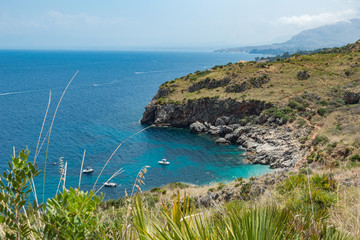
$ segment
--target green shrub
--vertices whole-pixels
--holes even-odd
[[[323,106],[327,106],[328,105],[327,101],[323,100],[319,102],[321,103],[320,104]]]
[[[176,183],[172,183],[168,184],[168,187],[171,189],[177,189],[175,188],[183,189],[188,187],[190,185],[187,185],[183,183],[179,182],[174,182]]]
[[[152,193],[156,192],[159,193],[163,190],[162,189],[158,187],[154,187],[156,188],[153,188],[149,191]]]
[[[249,200],[250,197],[249,196],[251,189],[251,183],[245,183],[247,184],[243,184],[240,192],[240,195],[243,200]]]
[[[96,213],[96,209],[100,204],[103,198],[102,195],[99,197],[95,196],[93,192],[83,192],[70,188],[69,191],[65,190],[53,198],[47,200],[46,209],[46,213],[44,208],[45,215],[44,213],[41,219],[46,226],[44,229],[44,236],[48,239],[87,239],[96,238],[95,235],[101,215]]]
[[[8,164],[11,171],[4,171],[2,177],[0,174],[0,223],[7,225],[3,229],[6,239],[29,239],[32,229],[28,222],[31,219],[25,214],[23,214],[23,207],[26,207],[27,203],[30,198],[31,188],[31,180],[40,173],[32,163],[27,161],[29,154],[30,154],[28,150],[23,150],[16,156],[12,156]],[[40,210],[35,201],[32,208],[36,211]]]
[[[223,183],[218,183],[217,188],[218,191],[223,189],[225,186],[225,184]]]
[[[271,108],[264,110],[264,113],[269,116],[273,116],[278,119],[280,119],[285,123],[289,121],[294,121],[296,117],[295,113],[294,112],[290,107],[286,107],[282,108],[272,107],[274,108]]]
[[[326,108],[319,108],[317,111],[320,116],[324,116],[326,114],[327,110]]]
[[[311,164],[312,163],[316,160],[315,159],[316,153],[315,152],[311,152],[307,157],[307,163]]]
[[[321,136],[317,136],[313,141],[312,144],[316,146],[316,145],[323,144],[327,143],[329,140],[326,136],[322,135],[319,135]]]
[[[242,183],[243,182],[243,178],[241,177],[238,178],[237,177],[235,181],[238,182]]]
[[[352,156],[351,155],[350,160],[353,162],[360,161],[360,155],[358,154],[356,154]]]
[[[293,109],[296,109],[297,108],[299,104],[298,103],[294,101],[290,101],[288,104],[289,107]]]

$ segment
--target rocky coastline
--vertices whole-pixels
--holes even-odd
[[[156,96],[153,101],[146,106],[141,123],[145,124],[166,125],[187,128],[193,133],[200,134],[209,134],[217,138],[216,143],[221,144],[235,144],[247,149],[246,159],[253,164],[259,164],[270,165],[271,168],[276,169],[283,168],[287,169],[291,168],[308,153],[308,149],[303,147],[299,140],[304,137],[309,135],[311,129],[303,128],[294,128],[291,126],[283,124],[281,120],[264,114],[264,110],[273,106],[269,103],[255,100],[243,101],[238,101],[231,99],[222,100],[211,98],[207,98],[195,100],[190,100],[186,103],[182,105],[173,103],[163,104],[156,103]]]

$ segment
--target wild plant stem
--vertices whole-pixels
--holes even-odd
[[[42,134],[46,120],[48,112],[51,102],[51,97],[52,93],[50,89],[49,96],[49,98],[48,103],[45,114],[42,125],[39,136],[35,152],[34,160],[33,164],[35,165],[37,156],[38,156],[38,150]]]
[[[80,191],[81,182],[83,167],[84,160],[85,158],[86,150],[85,148],[83,155],[81,166],[79,179],[78,190]]]
[[[64,171],[64,178],[63,187],[63,191],[67,188],[65,187],[66,185],[65,186],[66,182],[67,170],[67,161],[65,162]]]
[[[75,77],[78,73],[80,71],[77,71],[73,76],[67,85],[62,94],[60,98],[54,113],[51,124],[49,130],[47,145],[45,157],[44,169],[43,184],[42,200],[43,204],[45,200],[45,187],[46,171],[47,161],[49,146],[51,134],[52,129],[53,125],[58,109],[63,98],[69,86]]]

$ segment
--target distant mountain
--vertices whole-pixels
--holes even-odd
[[[299,50],[312,50],[324,48],[338,47],[347,44],[357,41],[360,37],[360,19],[354,19],[347,21],[343,21],[333,24],[320,27],[303,31],[298,34],[294,36],[289,40],[285,42],[281,43],[275,43],[270,45],[252,46],[240,47],[236,48],[220,49],[216,51],[220,52],[245,52],[250,53],[273,54],[281,54],[285,52],[293,53]]]

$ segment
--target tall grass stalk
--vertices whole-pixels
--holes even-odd
[[[127,141],[136,135],[154,126],[155,125],[151,125],[151,126],[146,127],[130,136],[120,143],[111,155],[104,165],[93,186],[92,191],[95,191],[95,188],[97,183],[105,168],[109,162],[121,146]]]
[[[63,185],[63,191],[66,190],[66,183],[67,169],[67,162],[66,160],[64,170]]]
[[[60,170],[59,168],[60,173],[60,177],[56,193],[55,195],[58,195],[61,183],[62,179],[63,181],[64,171],[65,173],[63,162],[63,157],[61,157],[59,158],[59,162]]]
[[[47,160],[49,147],[51,134],[52,129],[57,112],[64,95],[65,95],[66,92],[71,83],[78,73],[80,71],[77,71],[73,76],[67,85],[62,94],[59,100],[53,116],[51,124],[49,130],[47,145],[46,150],[44,168],[43,185],[42,200],[43,204],[45,201],[45,186],[46,172]]]
[[[48,112],[51,102],[51,97],[52,93],[50,89],[49,94],[49,98],[47,106],[45,113],[45,114],[42,125],[39,136],[36,148],[34,157],[34,161],[33,164],[35,165],[37,157],[39,152],[38,151],[41,138],[45,123],[47,118]],[[44,139],[45,141],[45,139],[47,135],[47,133]]]
[[[86,150],[85,148],[83,155],[81,166],[79,179],[78,190],[80,191],[81,182],[83,167],[84,160],[85,158]]]
[[[314,228],[315,226],[315,219],[314,221],[315,217],[314,208],[312,195],[311,190],[310,182],[309,169],[307,169],[308,173],[307,174],[307,180],[309,192],[310,201],[311,205],[312,213],[312,221],[314,224]]]

